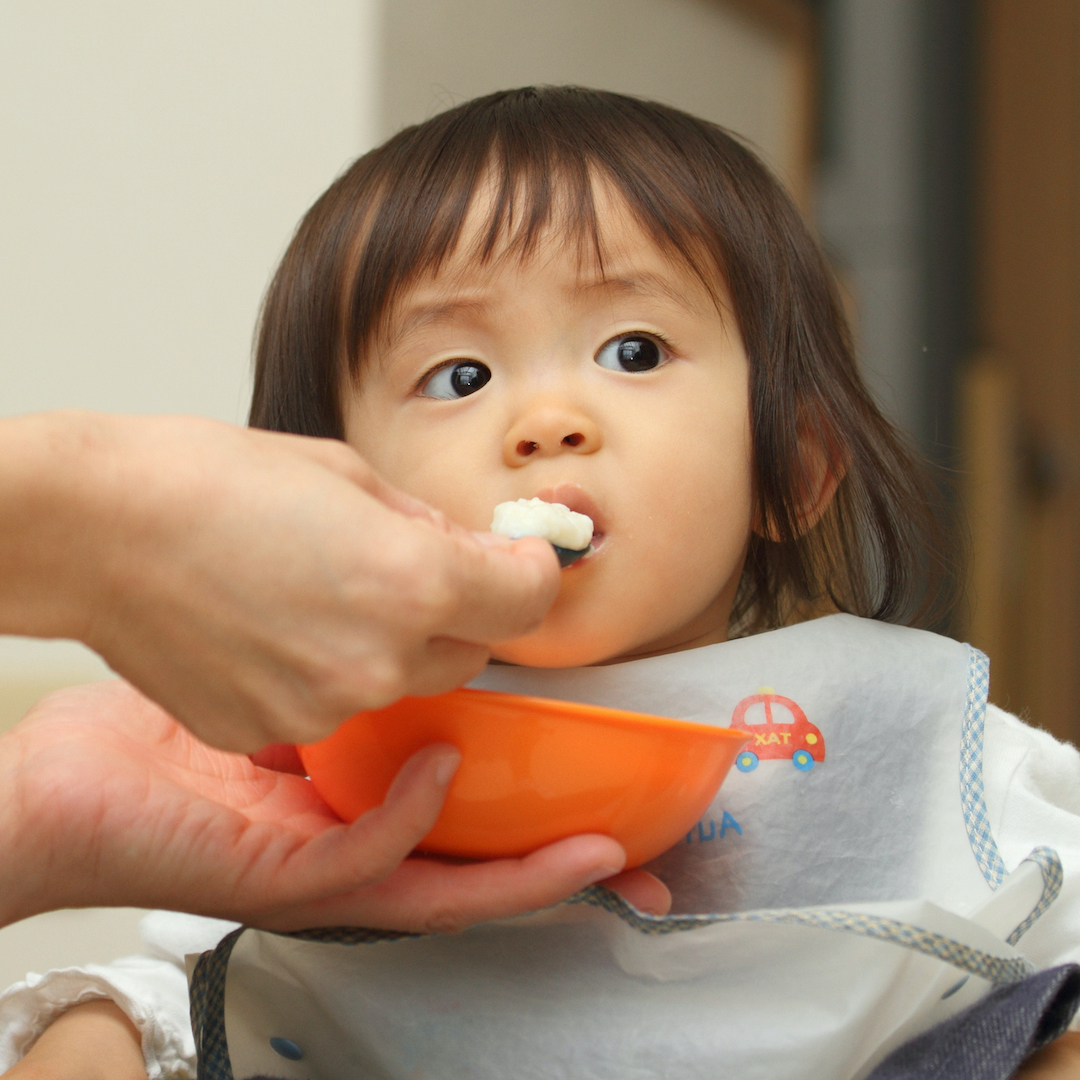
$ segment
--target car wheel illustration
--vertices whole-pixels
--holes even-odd
[[[792,761],[795,767],[801,771],[809,771],[813,768],[814,760],[810,753],[804,749],[799,749],[793,754]]]
[[[758,756],[752,752],[744,751],[739,754],[736,760],[736,766],[739,771],[746,773],[751,772],[758,767],[759,760]]]

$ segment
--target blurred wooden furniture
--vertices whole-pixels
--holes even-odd
[[[968,602],[970,639],[991,653],[991,699],[1061,737],[1080,742],[1080,5],[1074,0],[981,0],[978,291],[979,333],[986,352],[973,363],[961,385],[961,411],[973,554]]]

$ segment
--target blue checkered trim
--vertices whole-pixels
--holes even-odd
[[[998,889],[1008,874],[990,827],[984,796],[983,765],[984,726],[989,684],[989,659],[983,652],[969,646],[970,653],[965,713],[962,726],[959,775],[962,812],[970,844],[981,871],[992,889]]]
[[[1007,939],[1009,945],[1015,945],[1056,899],[1061,891],[1064,876],[1062,863],[1056,851],[1047,847],[1039,847],[1032,851],[1024,861],[1036,863],[1041,868],[1043,879],[1043,891],[1039,901],[1028,916],[1020,923]]]
[[[992,889],[997,890],[1007,876],[1007,871],[991,830],[984,796],[983,761],[985,718],[989,685],[989,658],[983,653],[969,645],[970,654],[965,712],[962,728],[959,776],[962,812],[970,844],[981,871]],[[1034,850],[1024,861],[1033,861],[1042,869],[1044,888],[1040,900],[1030,914],[1008,937],[1008,942],[1014,946],[1055,900],[1062,889],[1063,869],[1059,856],[1053,849],[1041,847]]]
[[[227,935],[214,950],[201,955],[192,974],[190,993],[190,1014],[196,1049],[198,1065],[197,1080],[234,1080],[228,1052],[225,1025],[225,977],[231,952],[243,931],[242,927]]]
[[[193,971],[190,990],[190,1011],[198,1062],[197,1080],[235,1080],[228,1052],[225,1025],[225,993],[227,969],[235,943],[246,928],[241,928],[227,935],[214,950],[201,954]],[[415,934],[350,927],[328,927],[308,929],[285,935],[299,940],[354,945],[396,940],[420,936]]]

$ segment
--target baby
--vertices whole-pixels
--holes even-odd
[[[98,1064],[139,1049],[151,1078],[192,1075],[194,1050],[175,970],[193,953],[192,1000],[201,1076],[512,1078],[861,1077],[904,1040],[1034,970],[1080,957],[1080,762],[1076,752],[986,704],[986,659],[964,645],[909,627],[930,619],[948,554],[919,465],[863,388],[830,272],[789,198],[750,151],[721,129],[665,106],[586,89],[511,90],[465,104],[401,133],[351,166],[305,216],[268,293],[259,330],[253,425],[348,441],[389,481],[470,529],[487,529],[497,504],[534,499],[561,504],[593,522],[587,552],[566,568],[559,598],[537,631],[494,648],[495,663],[474,685],[742,727],[751,739],[701,824],[649,868],[671,889],[674,915],[646,917],[604,889],[590,889],[570,905],[448,937],[406,938],[357,930],[271,935],[228,927],[162,913],[146,925],[157,961],[43,979],[8,991],[0,1016],[20,1016],[3,1045],[17,1057],[58,1012],[90,997],[111,997],[133,1022],[94,1054]]]

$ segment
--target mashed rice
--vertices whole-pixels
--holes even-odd
[[[496,506],[490,532],[516,539],[527,536],[536,536],[547,540],[557,547],[573,551],[582,551],[589,547],[593,533],[593,523],[589,516],[572,511],[564,505],[535,498],[501,503]]]

